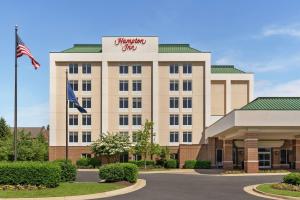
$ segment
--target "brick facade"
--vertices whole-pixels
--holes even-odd
[[[233,159],[232,155],[233,149],[233,144],[232,140],[224,140],[223,143],[223,168],[226,170],[232,170],[233,168]]]
[[[77,147],[71,146],[69,146],[68,156],[70,160],[74,163],[79,159],[81,158],[81,154],[86,153],[90,154],[92,153],[90,149],[90,147],[84,146]],[[51,161],[59,159],[65,159],[65,155],[66,155],[65,151],[65,147],[63,146],[49,146],[49,161]]]
[[[246,134],[246,138],[244,141],[244,168],[247,173],[256,173],[259,171],[258,154],[258,142],[257,135],[254,133],[248,133]]]

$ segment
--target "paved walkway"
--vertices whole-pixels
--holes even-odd
[[[140,175],[140,178],[146,179],[147,183],[146,187],[135,192],[120,196],[109,198],[106,199],[111,200],[153,200],[157,199],[166,200],[208,200],[206,199],[213,200],[257,200],[264,199],[250,195],[243,191],[244,186],[268,182],[277,182],[281,181],[282,177],[281,175],[269,176],[240,176],[236,177],[203,175],[185,174],[164,174],[160,173],[158,174],[144,174]],[[79,172],[77,181],[98,181],[98,173],[91,171],[89,172]]]

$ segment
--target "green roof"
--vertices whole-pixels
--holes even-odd
[[[197,53],[202,52],[189,46],[189,44],[159,44],[159,53]],[[102,45],[100,44],[74,44],[74,46],[73,47],[62,51],[62,53],[101,53],[102,51]]]
[[[242,106],[241,110],[300,110],[300,97],[259,97],[254,100],[243,107]]]
[[[245,73],[245,72],[234,67],[234,65],[211,65],[211,73]]]

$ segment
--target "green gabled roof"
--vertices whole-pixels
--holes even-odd
[[[300,110],[300,97],[261,97],[257,98],[240,109],[241,110]]]
[[[211,73],[245,73],[245,72],[234,67],[234,65],[211,65]]]
[[[159,44],[159,53],[199,53],[200,51],[190,47],[189,44]],[[102,51],[102,45],[100,44],[74,44],[74,46],[73,47],[62,51],[62,53],[101,53]]]

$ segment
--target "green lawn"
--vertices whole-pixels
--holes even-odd
[[[300,197],[300,192],[285,190],[281,190],[275,189],[270,186],[273,184],[262,184],[257,187],[257,189],[263,192],[268,193],[280,195],[295,197]]]
[[[25,198],[42,197],[49,197],[70,196],[81,195],[99,193],[118,189],[122,188],[126,186],[125,184],[115,183],[62,183],[56,188],[50,188],[39,190],[25,191],[27,190],[11,191],[4,191],[0,190],[0,198],[16,198],[21,197]]]

